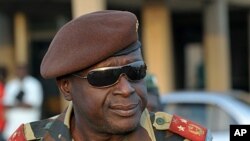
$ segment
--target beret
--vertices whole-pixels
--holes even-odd
[[[137,34],[138,22],[137,17],[132,13],[127,11],[105,10],[91,13],[84,15],[72,20],[66,24],[57,32],[50,45],[42,61],[40,69],[41,74],[43,78],[54,78],[72,73],[81,70],[83,70],[95,64],[104,60],[120,51],[125,49],[138,42],[138,32]]]

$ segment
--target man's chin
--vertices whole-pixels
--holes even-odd
[[[139,122],[138,124],[129,124],[131,125],[128,124],[124,126],[119,125],[121,126],[114,126],[108,130],[113,134],[125,134],[131,132],[133,132],[135,130],[137,130],[135,129],[139,126]]]
[[[108,122],[109,124],[109,128],[105,128],[108,129],[105,131],[110,131],[111,133],[120,134],[121,134],[134,131],[139,125],[140,127],[140,116],[138,113],[137,115],[127,118],[122,118],[113,120]]]

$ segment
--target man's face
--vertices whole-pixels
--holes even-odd
[[[129,81],[125,75],[121,75],[116,84],[112,86],[104,88],[99,88],[91,86],[86,79],[82,79],[75,77],[70,78],[72,87],[71,91],[72,99],[74,107],[74,113],[76,120],[79,124],[83,123],[82,125],[90,127],[93,130],[103,133],[107,133],[118,134],[128,132],[134,130],[139,124],[141,115],[147,104],[146,89],[144,80],[134,81]],[[84,76],[91,70],[97,68],[105,67],[122,66],[138,61],[143,61],[141,54],[139,49],[127,55],[108,58],[108,59],[82,72]]]

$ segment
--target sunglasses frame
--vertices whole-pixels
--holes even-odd
[[[130,81],[134,82],[142,80],[143,78],[139,80],[132,80],[128,77],[126,73],[121,73],[118,78],[115,82],[109,85],[101,86],[95,86],[90,83],[89,82],[88,77],[89,73],[98,71],[102,71],[116,69],[121,69],[128,66],[134,67],[131,65],[136,64],[139,62],[143,62],[142,64],[144,64],[141,66],[144,66],[147,71],[147,65],[144,63],[144,61],[137,61],[135,62],[121,66],[106,67],[98,68],[88,71],[87,75],[83,76],[79,75],[81,74],[74,73],[70,75],[83,79],[87,79],[88,82],[91,86],[99,88],[105,88],[110,87],[118,83],[119,82],[119,78],[122,76],[124,76]],[[144,77],[145,79],[146,74]]]

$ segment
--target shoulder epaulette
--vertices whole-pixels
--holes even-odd
[[[208,141],[212,140],[212,137],[207,129],[200,125],[192,121],[188,120],[176,115],[171,115],[167,113],[163,112],[156,112],[155,114],[155,118],[153,124],[154,127],[159,130],[168,130],[181,136],[189,140],[196,141]]]

